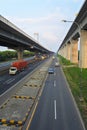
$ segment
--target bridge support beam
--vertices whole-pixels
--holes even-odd
[[[67,43],[67,51],[66,49],[67,57],[66,56],[67,60],[70,60],[70,43]]]
[[[24,52],[23,48],[20,47],[17,49],[18,59],[19,60],[23,59],[23,50]]]
[[[80,35],[80,56],[79,67],[82,68],[87,68],[87,31],[83,30],[81,30]]]
[[[71,39],[71,45],[70,58],[71,63],[78,63],[78,40],[75,40]]]

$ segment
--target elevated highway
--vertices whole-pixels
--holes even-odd
[[[18,54],[18,59],[21,59],[23,55],[23,51],[26,50],[37,52],[44,53],[49,53],[51,52],[39,44],[39,42],[34,39],[30,36],[17,27],[9,21],[0,15],[0,46],[4,46],[9,48],[17,50]]]
[[[58,53],[64,57],[69,60],[73,63],[79,63],[79,66],[82,68],[87,68],[87,1],[85,0],[85,1],[78,14],[75,20],[73,21],[65,21],[68,22],[73,22],[72,25],[64,39],[59,48]],[[80,38],[80,49],[79,62],[78,59],[78,42]]]

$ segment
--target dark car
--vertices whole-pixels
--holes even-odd
[[[53,74],[54,72],[54,68],[49,68],[48,71],[49,74]]]

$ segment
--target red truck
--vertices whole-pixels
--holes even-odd
[[[22,60],[18,60],[20,61],[13,62],[11,65],[11,66],[9,70],[9,74],[15,75],[16,73],[21,71],[25,69],[27,67],[28,63],[29,62]]]

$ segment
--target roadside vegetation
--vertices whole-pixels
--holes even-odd
[[[81,115],[84,121],[86,128],[87,130],[87,69],[84,69],[80,70],[82,69],[78,67],[78,65],[70,63],[70,61],[69,61],[64,58],[60,56],[58,56],[59,58],[60,64],[61,64],[67,80],[71,89],[73,95],[75,99],[79,109],[81,113]]]
[[[15,59],[17,59],[17,51],[10,51],[6,50],[8,51],[0,51],[0,62],[7,61]],[[24,51],[23,56],[26,57],[24,58],[29,57],[34,55],[34,52],[26,51]]]

